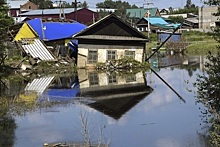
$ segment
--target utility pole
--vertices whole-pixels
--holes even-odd
[[[62,17],[65,21],[65,18],[66,20],[63,6],[64,3],[66,3],[66,1],[60,0],[59,1],[55,1],[54,3],[58,3],[58,5],[60,9],[59,18],[62,19]],[[62,16],[63,14],[63,17]]]
[[[77,4],[82,2],[77,2],[77,0],[74,0],[76,1],[72,3],[74,6],[75,18],[76,22],[77,20]]]
[[[150,5],[154,3],[149,2],[151,1],[149,0],[148,0],[146,4],[147,6],[147,8],[148,12],[147,10],[148,16],[148,39],[150,39]]]

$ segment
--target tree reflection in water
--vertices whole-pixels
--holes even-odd
[[[209,62],[205,62],[206,73],[202,75],[198,75],[198,77],[195,83],[195,85],[198,89],[197,94],[197,101],[203,104],[208,109],[200,112],[206,117],[208,121],[206,122],[211,124],[210,131],[210,142],[211,146],[220,146],[220,119],[219,115],[220,111],[220,65],[220,52],[218,52],[215,56],[210,53],[212,52],[209,52],[207,58]]]

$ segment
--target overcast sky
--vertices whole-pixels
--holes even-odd
[[[125,1],[129,2],[130,5],[133,5],[134,4],[139,7],[143,7],[144,3],[146,4],[149,1],[151,3],[152,3],[154,4],[149,6],[154,7],[158,7],[159,9],[163,8],[167,8],[171,7],[174,8],[184,7],[186,4],[186,0],[121,0],[121,1]],[[82,2],[86,1],[88,4],[90,8],[95,8],[96,4],[96,3],[103,2],[105,1],[103,0],[77,0],[78,2]],[[197,6],[201,6],[202,4],[201,0],[191,0],[193,4],[195,4]],[[70,3],[71,2],[76,1],[74,0],[65,0]],[[147,7],[146,5],[144,6]]]

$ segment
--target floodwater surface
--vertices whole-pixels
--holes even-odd
[[[29,93],[33,98],[33,91],[36,92],[35,104],[39,107],[31,111],[27,111],[23,114],[13,116],[15,122],[17,127],[14,131],[14,137],[11,141],[13,146],[18,147],[40,147],[47,143],[61,143],[80,144],[107,145],[113,147],[204,147],[208,146],[206,123],[201,115],[202,105],[196,102],[195,97],[196,93],[196,89],[193,85],[198,74],[202,74],[203,67],[200,61],[201,57],[191,57],[175,66],[167,65],[163,67],[159,67],[160,62],[167,62],[170,58],[164,58],[152,64],[152,68],[158,75],[153,72],[151,70],[130,74],[122,75],[115,73],[98,73],[81,70],[75,75],[61,77],[51,76],[39,77],[31,80],[24,86],[24,90],[26,97]],[[162,81],[158,76],[162,77]]]

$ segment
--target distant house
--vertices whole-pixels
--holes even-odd
[[[77,39],[79,44],[78,53],[78,62],[77,66],[84,68],[94,68],[98,62],[105,62],[108,60],[115,60],[126,57],[130,57],[138,61],[142,62],[145,60],[145,56],[146,42],[148,41],[147,37],[112,13],[99,21],[90,26],[86,29],[79,33],[73,36],[73,38]]]
[[[158,8],[154,7],[156,8],[144,8],[130,9],[126,9],[126,13],[129,17],[130,23],[131,21],[131,25],[134,27],[136,27],[136,23],[142,18],[145,17],[160,16],[160,12],[159,12]],[[149,16],[148,14],[149,12]]]
[[[89,25],[98,20],[98,13],[86,8],[83,8],[79,9],[75,12],[74,8],[65,8],[63,9],[44,9],[34,10],[24,13],[20,14],[19,16],[32,18],[32,19],[36,18],[51,19],[60,19],[62,20],[69,19],[77,21],[86,25]]]
[[[184,19],[182,28],[185,29],[199,28],[199,20],[198,16],[196,17],[188,18]]]
[[[137,22],[137,26],[138,30],[143,31],[147,31],[148,29],[148,24],[151,24],[150,25],[150,30],[151,32],[155,32],[155,33],[159,30],[167,30],[174,29],[180,25],[181,24],[177,24],[169,23],[166,21],[165,22],[166,18],[158,17],[153,17],[147,18],[149,17],[144,17]],[[149,21],[149,23],[147,22]]]
[[[169,10],[167,9],[163,9],[159,10],[159,11],[161,15],[165,15],[169,14]]]
[[[23,13],[31,10],[35,10],[39,8],[38,7],[37,5],[33,3],[28,0],[7,0],[7,3],[9,7],[10,13],[11,16],[14,17],[18,17],[20,13]]]

